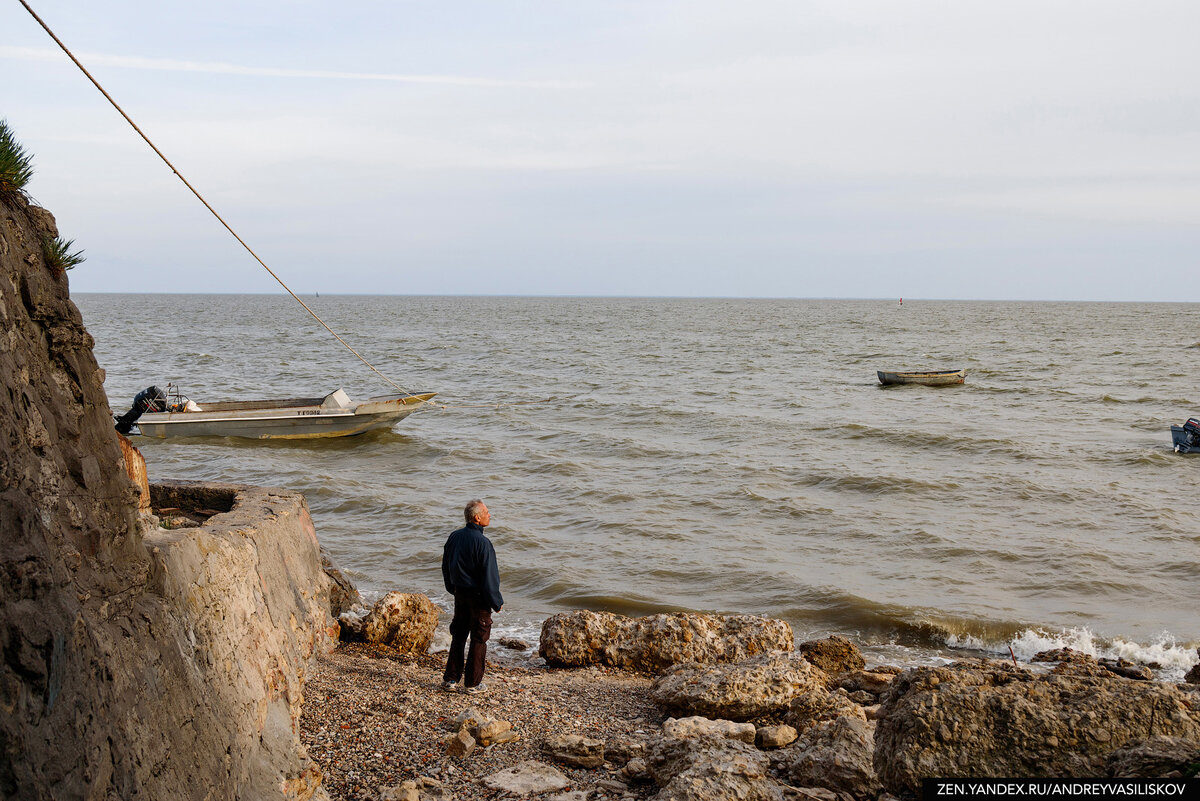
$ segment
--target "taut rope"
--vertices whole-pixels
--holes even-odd
[[[30,6],[26,0],[19,0],[23,6],[63,51],[160,158],[221,224],[245,249],[279,284],[293,298],[322,326],[365,365],[387,383],[408,397],[413,397],[414,393],[408,391],[383,374],[338,334],[298,296],[287,285],[255,252],[205,199],[179,171],[110,95]]]

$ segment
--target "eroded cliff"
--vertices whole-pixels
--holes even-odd
[[[318,772],[298,741],[297,724],[304,672],[313,653],[331,646],[328,589],[304,498],[284,492],[233,487],[211,489],[230,494],[229,510],[190,530],[166,531],[137,513],[137,493],[126,475],[89,335],[69,295],[66,275],[45,265],[41,239],[56,236],[53,217],[18,195],[0,199],[0,566],[0,795],[28,799],[126,799],[323,798]]]

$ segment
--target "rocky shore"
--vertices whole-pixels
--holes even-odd
[[[323,767],[325,788],[333,799],[428,801],[452,799],[540,798],[555,801],[616,800],[819,799],[823,801],[915,797],[925,777],[1187,777],[1200,772],[1200,685],[1154,682],[1148,667],[1098,659],[1067,649],[1043,653],[1032,666],[978,658],[935,668],[868,667],[852,641],[837,637],[802,643],[793,652],[790,629],[781,621],[744,616],[658,615],[639,619],[582,611],[554,616],[543,627],[538,660],[514,665],[503,659],[490,663],[485,695],[446,693],[438,688],[445,654],[405,653],[412,639],[395,630],[397,647],[385,644],[346,644],[320,661],[309,682],[300,735],[311,757]]]

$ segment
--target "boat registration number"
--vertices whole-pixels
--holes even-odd
[[[299,410],[297,415],[319,415],[322,413],[318,410]]]

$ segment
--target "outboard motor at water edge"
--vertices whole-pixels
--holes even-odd
[[[127,436],[138,419],[145,412],[166,411],[166,394],[156,386],[151,386],[141,391],[135,396],[131,409],[124,414],[116,418],[115,427],[118,432]]]
[[[1176,453],[1200,453],[1200,419],[1190,418],[1181,426],[1171,426],[1174,449]]]

